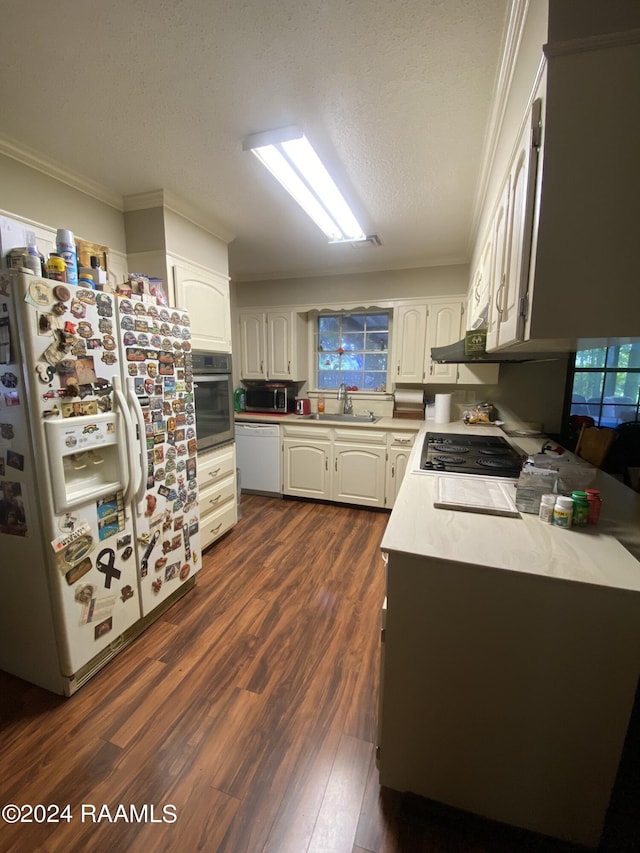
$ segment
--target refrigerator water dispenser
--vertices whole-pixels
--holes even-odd
[[[119,440],[118,430],[119,416],[117,412],[46,421],[45,428],[55,512],[62,514],[73,508],[112,493],[123,490],[126,486],[127,466],[123,440]]]

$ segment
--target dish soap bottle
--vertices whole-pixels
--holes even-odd
[[[244,388],[238,387],[234,393],[234,410],[237,414],[245,411],[246,407],[246,394]]]

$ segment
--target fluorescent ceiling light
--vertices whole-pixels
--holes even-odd
[[[332,242],[351,242],[366,240],[366,236],[346,202],[313,148],[299,127],[291,126],[282,129],[255,134],[244,140],[243,150],[251,150],[305,211],[316,223]]]

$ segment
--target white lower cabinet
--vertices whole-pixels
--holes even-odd
[[[333,465],[333,446],[330,438],[324,441],[313,441],[303,438],[289,438],[285,437],[283,441],[283,494],[288,495],[326,500],[331,498],[330,488]]]
[[[403,479],[407,470],[409,457],[415,440],[416,432],[401,432],[395,431],[388,434],[388,445],[386,467],[385,490],[385,505],[388,509],[393,507]]]
[[[334,460],[333,485],[331,499],[335,501],[371,506],[384,506],[386,448],[383,444],[379,446],[362,446],[361,444],[336,442],[334,446]]]
[[[201,542],[203,549],[220,537],[237,523],[237,497],[235,445],[227,445],[219,449],[198,455],[198,476]]]
[[[415,434],[380,430],[347,429],[292,425],[283,427],[283,493],[287,495],[376,507],[391,507],[404,473]],[[394,457],[393,472],[389,459],[390,452]]]

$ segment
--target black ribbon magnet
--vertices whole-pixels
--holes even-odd
[[[96,562],[96,568],[105,575],[105,588],[110,589],[112,579],[119,579],[121,576],[121,571],[115,568],[115,553],[112,549],[106,548],[101,551],[98,556]]]

